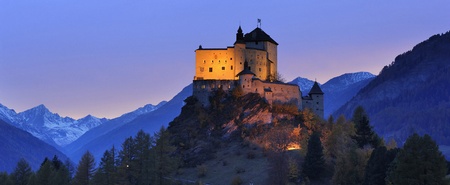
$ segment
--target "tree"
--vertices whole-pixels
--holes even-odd
[[[75,176],[73,180],[75,185],[89,185],[90,182],[94,174],[95,170],[95,160],[93,155],[88,151],[82,156],[82,157],[78,165]]]
[[[52,175],[52,165],[50,160],[47,159],[49,158],[45,158],[43,163],[41,165],[39,169],[36,174],[36,181],[38,185],[48,185],[50,184],[50,180]]]
[[[0,172],[0,185],[13,185],[13,183],[6,172]]]
[[[325,167],[325,161],[323,155],[323,149],[319,133],[315,132],[310,136],[310,137],[308,141],[308,148],[304,163],[302,167],[303,173],[306,176],[310,179],[318,179],[321,175]]]
[[[355,109],[352,120],[355,126],[356,131],[354,137],[352,138],[356,141],[359,148],[363,148],[366,145],[370,145],[374,148],[378,147],[380,145],[381,141],[381,140],[378,135],[374,132],[372,127],[369,122],[369,119],[363,107],[359,106]]]
[[[16,168],[15,169],[11,175],[12,179],[13,180],[15,185],[27,185],[29,179],[32,174],[31,168],[27,161],[25,159],[21,158],[17,164]]]
[[[165,184],[164,178],[172,172],[178,167],[178,159],[170,155],[174,152],[176,148],[170,144],[170,135],[163,125],[159,131],[159,132],[155,133],[155,138],[156,142],[154,146],[151,151],[154,158],[155,164],[154,168],[155,182],[154,184],[160,185]]]
[[[109,150],[105,151],[98,168],[94,175],[93,180],[97,185],[110,185],[117,184],[117,180],[116,179],[117,174],[116,153],[114,145],[111,150]]]
[[[384,145],[373,150],[366,167],[365,172],[364,185],[384,185],[385,183],[386,175],[391,163],[395,158],[398,152],[398,149],[394,149],[388,150],[387,149]]]
[[[394,184],[446,184],[449,182],[445,178],[447,173],[446,160],[440,151],[438,146],[429,135],[425,135],[422,137],[415,133],[406,140],[403,149],[400,150],[391,170],[388,175],[388,180]]]
[[[150,135],[146,133],[142,130],[140,130],[135,137],[134,141],[136,153],[136,162],[134,163],[136,170],[135,169],[136,175],[136,183],[137,185],[141,185],[150,184],[151,182],[151,178],[150,174],[151,174],[152,163],[150,153],[150,148],[152,147],[153,139]]]
[[[119,153],[119,163],[118,167],[119,179],[120,184],[126,185],[130,184],[134,184],[136,181],[135,162],[136,164],[136,154],[135,143],[134,139],[130,136],[130,137],[126,139],[122,145],[122,149]]]

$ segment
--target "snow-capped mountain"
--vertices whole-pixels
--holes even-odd
[[[306,78],[300,77],[298,77],[296,78],[290,82],[287,83],[292,84],[297,84],[299,86],[303,96],[306,96],[308,94],[312,87],[314,83],[315,82],[311,80]]]
[[[355,83],[371,78],[373,78],[376,76],[368,72],[357,72],[355,73],[347,73],[333,78],[326,82],[323,86],[324,89],[332,89],[339,90],[347,87],[354,84]]]
[[[76,140],[69,144],[64,147],[65,151],[69,152],[75,151],[82,147],[96,138],[101,136],[133,120],[139,116],[145,114],[152,112],[156,110],[165,105],[168,101],[163,101],[156,105],[149,104],[139,108],[131,112],[122,115],[122,116],[109,120],[103,124],[88,131]]]
[[[56,147],[64,146],[74,141],[88,130],[97,126],[108,120],[106,119],[102,119],[91,116],[87,116],[78,120],[68,117],[62,117],[55,113],[50,112],[44,105],[40,105],[20,113],[16,113],[12,110],[4,106],[0,107],[0,116],[13,125],[32,134],[36,137]]]

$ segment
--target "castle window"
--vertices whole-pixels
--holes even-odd
[[[203,85],[202,84],[201,89],[205,89],[206,87],[207,86]]]
[[[231,67],[231,70],[233,70],[233,66],[231,65],[230,69]]]
[[[232,58],[229,59],[232,60]]]
[[[248,70],[251,70],[251,67],[248,67]]]
[[[225,60],[225,65],[227,62],[227,60]]]
[[[204,65],[206,62],[206,60],[204,60],[203,63]]]
[[[259,72],[261,72],[261,68],[259,68]]]
[[[243,85],[243,88],[245,88],[245,85]]]
[[[211,63],[213,64],[214,62],[212,59]]]
[[[211,66],[209,69],[209,72],[213,72],[213,68]]]
[[[220,60],[218,61],[219,63],[220,65]]]
[[[225,70],[225,67],[222,67],[222,70]]]
[[[213,84],[212,83],[211,88],[215,88],[215,85]]]

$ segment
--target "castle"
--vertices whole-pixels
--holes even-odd
[[[244,35],[240,26],[238,27],[235,44],[225,48],[203,48],[200,44],[199,49],[195,50],[196,56],[195,74],[193,82],[193,95],[205,106],[209,106],[209,97],[214,90],[221,88],[226,92],[231,92],[233,88],[241,87],[244,94],[251,93],[257,93],[266,100],[269,104],[278,103],[286,103],[295,104],[300,109],[308,108],[322,118],[324,114],[324,108],[323,93],[316,81],[307,96],[302,97],[302,93],[297,85],[284,83],[277,81],[277,49],[278,43],[273,39],[259,27]]]

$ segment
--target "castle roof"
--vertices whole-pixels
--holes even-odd
[[[244,38],[245,42],[252,42],[263,41],[267,41],[277,45],[279,44],[274,40],[266,33],[260,28],[258,27],[249,33],[245,34]]]
[[[236,75],[236,76],[245,75],[246,74],[250,74],[254,76],[256,76],[256,74],[255,74],[250,70],[246,67],[243,68],[245,69]]]
[[[315,82],[310,91],[309,94],[324,94],[317,82]]]

